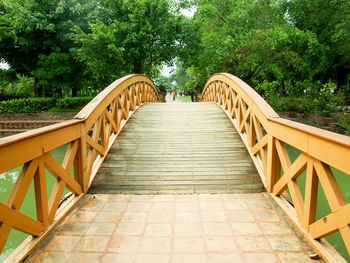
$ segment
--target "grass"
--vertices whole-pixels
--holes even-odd
[[[176,99],[177,101],[186,102],[191,102],[191,97],[189,96],[177,96]]]

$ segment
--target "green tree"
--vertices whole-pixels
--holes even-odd
[[[250,84],[255,84],[264,81],[278,81],[281,92],[287,93],[286,84],[294,85],[298,81],[306,79],[312,79],[324,70],[326,62],[325,56],[327,48],[319,42],[315,34],[298,29],[285,19],[285,10],[277,1],[267,0],[212,0],[197,0],[197,11],[192,21],[192,35],[197,36],[190,40],[197,42],[185,45],[185,50],[180,58],[184,63],[185,67],[190,69],[192,76],[196,76],[198,85],[202,87],[209,76],[217,72],[228,72],[238,76]]]
[[[88,21],[93,19],[93,15],[92,11],[96,6],[96,1],[78,0],[68,0],[64,1],[58,0],[49,1],[35,0],[4,0],[3,11],[1,15],[2,20],[6,20],[15,37],[9,36],[2,37],[0,52],[0,57],[10,64],[11,68],[17,73],[35,78],[33,90],[37,96],[44,95],[51,95],[60,96],[63,87],[70,89],[73,95],[76,95],[80,84],[83,80],[84,64],[75,60],[71,52],[74,45],[72,28],[77,25],[84,30],[88,29]]]
[[[98,21],[90,24],[90,32],[86,33],[78,28],[76,30],[75,40],[80,47],[75,50],[79,60],[87,65],[90,73],[100,85],[104,85],[112,80],[128,73],[145,73],[149,75],[153,75],[162,63],[170,63],[172,59],[176,56],[179,46],[177,40],[184,22],[184,18],[178,14],[176,7],[170,5],[167,0],[105,0],[101,2],[101,8]]]
[[[331,0],[327,1],[319,0],[285,0],[284,5],[288,14],[291,23],[301,30],[308,31],[315,33],[319,42],[329,47],[327,55],[328,67],[319,77],[326,83],[330,78],[337,82],[338,86],[347,84],[350,85],[349,80],[350,81],[350,38],[350,1],[346,0]]]

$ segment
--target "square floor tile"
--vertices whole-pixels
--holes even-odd
[[[303,246],[300,240],[296,237],[292,235],[289,235],[285,236],[276,236],[268,237],[268,240],[271,245],[273,249],[277,250],[292,251],[296,251],[302,249]]]
[[[81,252],[79,253],[72,253],[70,254],[67,262],[88,263],[91,263],[100,262],[103,256],[103,253],[82,252]]]
[[[155,202],[151,208],[151,212],[173,212],[174,210],[174,203],[172,202]]]
[[[152,201],[153,199],[153,195],[130,195],[130,199],[132,202],[137,201]]]
[[[102,211],[106,211],[123,212],[125,209],[127,205],[127,202],[106,202],[104,206]]]
[[[207,250],[210,252],[233,252],[237,250],[237,247],[233,238],[234,237],[206,237],[205,240],[207,246]]]
[[[145,212],[127,212],[122,216],[121,221],[122,222],[124,223],[129,222],[145,222],[147,218],[147,213]]]
[[[169,263],[170,259],[170,256],[167,254],[139,254],[141,255],[137,255],[137,258],[136,263]]]
[[[258,224],[257,223],[243,222],[233,222],[231,224],[233,231],[234,234],[241,235],[258,235],[262,234]]]
[[[225,201],[224,204],[225,209],[230,210],[247,210],[248,208],[248,207],[245,202],[241,201]]]
[[[271,250],[270,246],[268,244],[265,240],[265,239],[260,236],[260,237],[240,236],[238,236],[237,239],[238,246],[241,250],[246,251],[256,251],[267,250]]]
[[[212,211],[201,211],[201,215],[203,223],[204,222],[225,222],[227,219],[226,215],[224,211],[220,212]]]
[[[207,263],[238,263],[243,262],[239,254],[234,253],[226,254],[219,254],[211,253],[207,255]]]
[[[89,223],[85,222],[69,222],[59,226],[57,234],[60,235],[84,235],[86,232],[89,226]]]
[[[301,252],[298,253],[282,253],[278,255],[280,258],[282,263],[293,263],[297,262],[308,263],[318,263],[322,261],[317,260],[313,260],[307,255]]]
[[[92,223],[89,227],[86,233],[86,235],[112,235],[115,229],[116,225],[112,223]]]
[[[174,218],[174,214],[172,212],[166,211],[153,211],[151,210],[150,214],[149,212],[148,221],[150,223],[169,223],[173,222]]]
[[[97,215],[95,219],[95,222],[115,223],[119,222],[119,221],[121,217],[122,213],[118,211],[110,211],[108,212],[100,211]]]
[[[199,253],[203,252],[204,249],[203,240],[201,237],[175,237],[174,240],[174,252],[177,253]]]
[[[167,237],[145,237],[141,239],[140,250],[141,252],[152,253],[169,253],[171,249],[171,238]]]
[[[231,228],[230,227],[228,223],[203,223],[204,233],[205,235],[216,236],[231,236],[232,234]]]
[[[281,221],[277,223],[275,222],[260,222],[259,225],[261,229],[264,234],[273,235],[277,235],[292,234],[292,230],[282,221]]]
[[[219,212],[224,210],[223,203],[222,201],[200,201],[200,209],[203,211],[215,211]]]
[[[197,202],[176,202],[176,209],[177,213],[179,211],[199,211],[199,207]]]
[[[174,254],[173,257],[173,263],[205,263],[205,255],[201,254]]]
[[[254,219],[252,215],[249,211],[240,211],[230,210],[228,213],[229,219],[230,221],[235,222],[250,222],[254,221]]]
[[[94,220],[96,216],[97,213],[94,211],[85,210],[77,211],[76,211],[75,210],[68,216],[67,221],[72,222],[90,222]]]
[[[137,223],[120,223],[117,227],[115,234],[120,235],[140,235],[143,233],[144,227],[144,223],[139,222]]]
[[[277,263],[279,262],[276,255],[275,255],[271,253],[247,253],[243,255],[246,261],[246,263],[258,263],[256,262],[263,263]],[[300,261],[295,261],[295,263],[296,263]]]
[[[130,202],[128,205],[127,210],[128,212],[132,211],[139,212],[147,212],[149,209],[151,205],[150,203],[146,202]]]
[[[125,253],[129,253],[136,252],[139,250],[140,242],[140,237],[120,236],[112,236],[108,245],[108,246],[107,250],[111,252]]]
[[[109,263],[113,262],[120,263],[135,263],[136,257],[136,255],[134,254],[116,254],[108,253],[102,257],[101,263]]]
[[[157,202],[171,202],[175,200],[175,195],[155,195],[154,197],[154,201]]]
[[[33,255],[31,255],[26,262],[31,263],[67,263],[69,260],[70,254],[65,252],[43,252]]]
[[[277,213],[273,210],[257,210],[253,212],[253,216],[255,219],[256,220],[260,222],[264,221],[267,222],[276,222],[281,220]]]
[[[174,225],[175,236],[201,236],[202,234],[202,229],[200,223],[178,223]]]
[[[109,236],[97,236],[93,235],[95,236],[86,236],[82,237],[78,244],[77,244],[75,248],[77,251],[88,252],[103,252],[105,251],[110,238]]]
[[[62,251],[67,252],[72,251],[78,242],[80,242],[81,237],[79,236],[65,236],[55,235],[46,247],[46,250],[51,251]]]
[[[151,224],[147,224],[145,230],[144,236],[172,236],[172,225],[170,224],[160,224],[155,223]]]
[[[186,211],[182,212],[177,212],[176,215],[176,221],[179,222],[184,222],[182,223],[189,222],[200,222],[200,217],[198,212],[189,211]]]

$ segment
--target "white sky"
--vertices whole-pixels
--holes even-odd
[[[0,62],[0,68],[3,69],[8,69],[9,67],[10,66],[6,63],[4,63]]]

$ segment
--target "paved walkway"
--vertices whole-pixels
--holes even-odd
[[[256,193],[252,194],[150,195],[87,195],[71,213],[29,258],[27,262],[85,262],[152,263],[252,263],[261,262],[291,263],[302,262],[321,262],[309,259],[310,248],[296,233],[287,220],[266,193]]]

